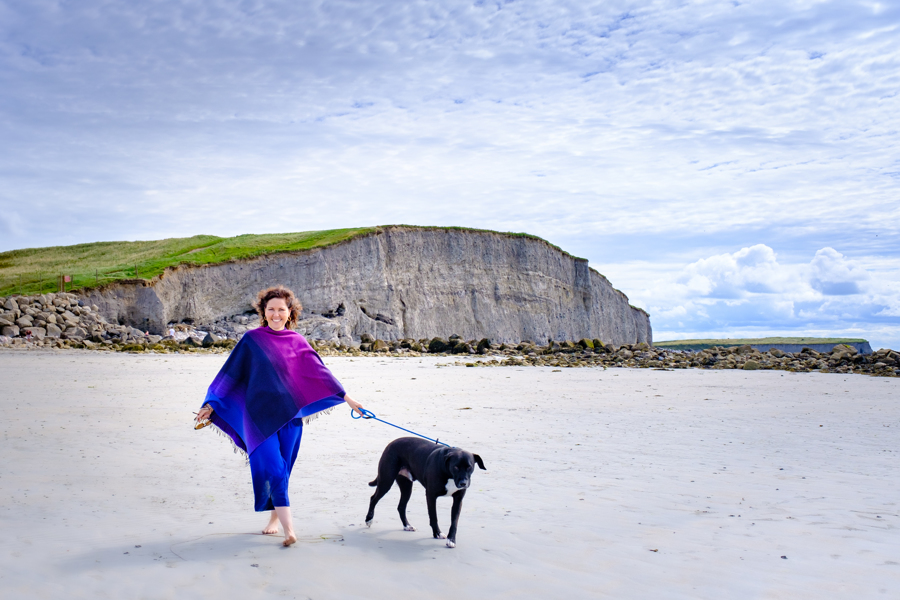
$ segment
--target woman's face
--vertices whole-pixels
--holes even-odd
[[[265,317],[269,328],[279,331],[284,329],[290,317],[290,311],[285,300],[281,298],[274,298],[267,301],[265,312]]]

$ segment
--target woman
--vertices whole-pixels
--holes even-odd
[[[296,458],[302,434],[303,424],[345,402],[360,414],[361,405],[350,398],[303,336],[291,330],[295,327],[302,307],[290,290],[279,286],[260,291],[255,307],[261,318],[261,327],[247,332],[236,346],[209,388],[205,403],[195,418],[197,422],[208,421],[233,440],[235,451],[240,450],[248,455],[251,470],[256,512],[271,511],[269,522],[263,530],[264,535],[277,533],[279,520],[284,531],[284,547],[296,542],[287,493],[290,473]]]

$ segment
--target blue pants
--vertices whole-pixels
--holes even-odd
[[[255,510],[259,512],[273,510],[277,506],[289,506],[288,493],[289,478],[297,456],[302,434],[302,419],[294,419],[268,438],[251,453],[249,457],[255,500]]]

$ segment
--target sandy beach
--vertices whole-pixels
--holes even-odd
[[[0,464],[0,585],[6,598],[549,598],[890,598],[900,589],[900,507],[900,379],[784,371],[506,368],[464,368],[447,358],[330,358],[325,360],[352,395],[380,417],[482,455],[488,471],[476,471],[462,511],[455,550],[429,536],[423,488],[417,485],[408,512],[418,532],[403,532],[396,512],[397,488],[380,503],[370,530],[363,523],[378,459],[385,444],[404,433],[379,423],[353,420],[344,408],[307,426],[290,487],[299,544],[284,550],[279,537],[256,535],[267,519],[253,512],[249,469],[226,441],[209,430],[193,431],[191,419],[224,355],[137,355],[67,351],[4,351],[0,353],[2,460]],[[443,531],[449,529],[449,499],[438,503]]]

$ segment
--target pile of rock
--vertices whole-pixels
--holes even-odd
[[[851,346],[837,345],[827,354],[806,348],[796,353],[787,353],[777,349],[761,352],[748,345],[737,347],[716,347],[697,352],[655,348],[645,343],[620,346],[605,343],[598,339],[582,339],[578,341],[548,341],[547,345],[526,341],[517,344],[497,344],[488,339],[466,340],[458,336],[386,341],[364,334],[358,345],[334,341],[334,332],[328,331],[330,341],[317,340],[315,331],[302,330],[313,346],[322,355],[382,356],[386,354],[397,356],[443,355],[471,357],[456,364],[473,366],[624,367],[670,369],[683,368],[812,371],[900,376],[900,353],[886,349],[865,356]],[[202,331],[186,324],[170,324],[171,329],[177,329],[174,336],[151,335],[129,326],[108,323],[98,312],[96,306],[86,306],[83,300],[73,294],[59,293],[28,297],[0,298],[0,345],[31,347],[68,347],[102,349],[133,352],[224,352],[231,348],[245,331],[259,325],[256,315],[238,315]]]
[[[51,294],[30,297],[20,296],[0,299],[0,333],[12,343],[26,340],[38,343],[60,340],[73,340],[82,341],[96,335],[109,334],[110,330],[118,333],[119,326],[110,324],[99,314],[97,306],[88,306],[74,294],[63,293]]]
[[[102,349],[122,351],[143,351],[149,349],[164,352],[204,348],[220,351],[233,347],[234,340],[223,340],[211,333],[202,338],[188,337],[180,343],[173,338],[150,334],[130,326],[110,323],[98,312],[98,306],[87,306],[81,297],[68,293],[52,293],[37,296],[18,296],[0,299],[0,346],[29,348],[60,347]]]
[[[869,355],[863,355],[849,345],[836,345],[829,353],[821,353],[806,347],[799,353],[787,353],[774,348],[762,353],[748,345],[737,347],[717,347],[697,352],[653,348],[645,344],[628,345],[620,347],[603,344],[594,339],[592,348],[585,339],[577,343],[570,342],[552,343],[545,347],[536,347],[523,344],[516,348],[521,354],[500,360],[496,359],[465,363],[466,366],[526,366],[578,367],[591,366],[676,369],[681,368],[764,370],[785,370],[795,372],[810,372],[863,373],[885,376],[900,376],[900,353],[886,348]]]
[[[364,336],[359,347],[349,347],[330,342],[311,342],[321,354],[420,356],[426,354],[472,356],[456,364],[469,366],[625,367],[669,369],[688,368],[762,370],[813,371],[848,373],[865,373],[887,376],[900,376],[900,353],[886,349],[867,355],[860,354],[855,348],[845,345],[836,345],[828,354],[805,348],[799,353],[787,353],[777,349],[761,352],[748,345],[737,347],[717,347],[697,352],[655,348],[645,343],[620,346],[605,343],[598,339],[584,339],[577,341],[549,341],[545,346],[526,340],[518,344],[496,344],[487,339],[466,341],[458,336],[416,340],[408,339],[389,342]]]

